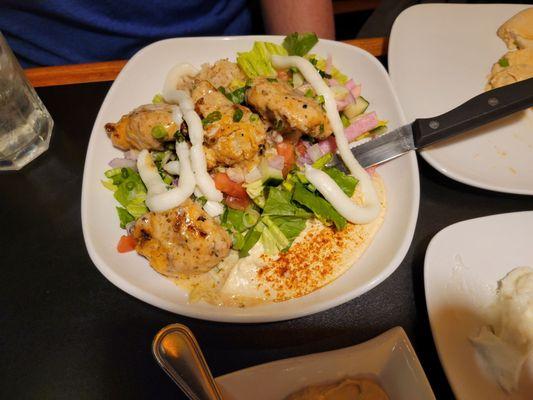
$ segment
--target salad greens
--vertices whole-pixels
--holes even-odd
[[[121,227],[125,227],[126,224],[148,212],[145,202],[147,190],[139,174],[131,168],[114,168],[105,172],[105,176],[109,179],[106,181],[102,181],[105,187],[113,191],[115,199],[125,208],[117,207],[117,211],[120,221]]]
[[[297,181],[295,184],[293,197],[294,201],[310,209],[315,215],[320,220],[327,224],[331,221],[335,224],[336,228],[340,230],[344,228],[347,223],[346,219],[339,214],[328,201],[315,192],[311,191],[302,184]]]
[[[294,168],[285,177],[281,170],[271,167],[265,157],[258,166],[262,178],[242,185],[253,202],[243,211],[226,206],[219,223],[231,234],[234,249],[239,251],[239,257],[247,256],[256,243],[261,242],[266,254],[273,255],[288,249],[305,228],[309,219],[317,218],[325,224],[340,230],[347,226],[347,221],[322,195],[307,179],[302,169]],[[244,111],[238,106],[246,103],[246,91],[251,85],[251,79],[260,76],[273,82],[284,78],[278,75],[271,62],[271,55],[292,55],[304,57],[312,64],[329,85],[348,94],[349,86],[348,77],[331,64],[331,58],[325,59],[309,53],[319,40],[315,33],[292,33],[283,40],[282,45],[268,42],[255,42],[250,51],[238,53],[237,63],[248,78],[245,82],[241,80],[235,80],[227,87],[218,87],[220,92],[235,105],[232,117],[233,122],[240,122],[244,117]],[[114,192],[114,197],[121,205],[116,208],[122,229],[149,211],[145,204],[147,190],[138,172],[131,168],[114,168],[104,172],[107,179],[101,182],[108,189]],[[358,183],[357,179],[333,167],[326,167],[334,155],[328,152],[311,165],[325,172],[347,196],[352,197]],[[164,151],[152,151],[151,155],[163,181],[170,186],[176,179],[163,168],[168,161],[176,160],[175,143],[164,143]],[[293,87],[298,88],[305,84],[305,79],[297,68],[291,66],[288,76]],[[158,140],[166,139],[168,135],[163,125],[157,124],[151,130],[152,136]],[[204,127],[223,118],[220,111],[213,111],[203,118],[202,123]],[[304,96],[315,100],[319,104],[324,104],[324,97],[316,94],[313,88],[305,87]],[[186,125],[173,134],[178,142],[185,140],[188,134]],[[378,126],[361,136],[379,134],[388,121],[379,121]],[[340,114],[344,127],[350,126],[354,121],[342,111]],[[166,102],[161,94],[156,94],[151,101],[155,104]],[[208,199],[202,196],[194,199],[203,207]],[[248,119],[252,122],[259,120],[259,114],[251,113]],[[283,122],[279,120],[274,123],[274,129],[281,130]],[[502,67],[508,66],[508,60],[503,58],[498,61]],[[353,95],[367,104],[359,114],[364,112],[369,103],[360,96]]]
[[[314,33],[298,33],[296,32],[286,36],[282,44],[287,51],[289,55],[303,56],[307,54],[314,46],[318,41],[318,36]]]
[[[237,62],[245,74],[250,78],[261,76],[273,77],[277,76],[277,72],[272,65],[270,58],[272,54],[282,55],[286,56],[288,54],[284,47],[270,42],[258,42],[260,41],[254,43],[254,45],[251,51],[238,53]]]
[[[288,249],[292,243],[305,228],[307,220],[315,216],[327,225],[335,225],[336,229],[343,229],[348,223],[305,177],[302,171],[294,170],[277,186],[267,186],[260,180],[246,184],[246,190],[255,203],[253,210],[259,216],[256,223],[253,227],[245,226],[241,221],[251,210],[244,211],[228,210],[223,219],[223,223],[231,231],[244,236],[241,247],[237,248],[240,252],[240,257],[246,256],[251,248],[260,240],[267,254],[276,254],[280,251]],[[324,167],[332,158],[330,154],[322,157],[315,162],[314,166],[321,169],[331,177],[348,196],[352,196],[358,181],[354,178],[333,167]],[[256,200],[261,198],[261,204]],[[261,208],[261,214],[256,211]]]
[[[322,170],[330,176],[345,194],[349,197],[353,196],[354,191],[358,181],[357,179],[350,175],[345,174],[338,169],[333,167],[326,167]]]

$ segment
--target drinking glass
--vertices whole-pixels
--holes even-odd
[[[53,126],[53,120],[33,88],[27,80],[23,71],[2,34],[0,32],[0,170],[18,170],[48,149]]]

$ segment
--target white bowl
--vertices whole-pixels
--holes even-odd
[[[407,336],[401,327],[396,327],[362,344],[337,350],[281,360],[252,367],[218,377],[216,380],[224,395],[224,399],[233,400],[249,399],[262,400],[283,399],[290,394],[307,386],[335,382],[347,377],[366,377],[376,380],[386,392],[391,400],[431,400],[435,398],[428,381]]]
[[[134,253],[119,254],[116,249],[117,241],[124,232],[120,229],[115,209],[116,202],[112,194],[100,184],[110,160],[123,154],[112,146],[104,130],[105,123],[118,120],[121,116],[141,104],[149,103],[154,95],[160,92],[167,72],[175,63],[187,61],[197,66],[223,58],[235,59],[237,51],[248,51],[255,40],[268,40],[280,43],[283,37],[250,36],[246,37],[168,39],[152,44],[138,52],[125,66],[113,84],[103,103],[94,125],[87,151],[82,190],[82,224],[85,241],[90,257],[103,275],[118,287],[135,297],[160,308],[183,315],[210,320],[230,322],[259,322],[283,320],[319,312],[350,300],[366,292],[387,278],[398,266],[409,248],[416,223],[419,201],[418,169],[415,154],[408,154],[380,167],[378,171],[386,185],[388,207],[385,221],[373,242],[354,266],[334,282],[309,295],[290,301],[247,308],[222,308],[203,303],[188,303],[186,292],[150,268],[146,259]],[[363,94],[370,102],[371,109],[377,111],[380,117],[390,121],[390,129],[405,123],[400,106],[387,74],[380,62],[368,53],[358,48],[337,42],[321,40],[312,51],[324,56],[331,54],[336,66],[363,85]]]

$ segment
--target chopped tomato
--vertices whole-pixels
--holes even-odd
[[[240,197],[235,197],[229,195],[225,197],[225,202],[227,206],[231,208],[240,210],[244,210],[250,205],[250,201],[249,197],[242,198]]]
[[[246,191],[242,185],[231,180],[226,173],[219,172],[215,174],[213,178],[215,183],[216,188],[226,194],[234,197],[243,198],[247,199],[248,197]]]
[[[278,78],[284,81],[288,81],[290,78],[289,74],[287,69],[281,69],[283,70],[278,70],[277,74]]]
[[[283,142],[278,144],[277,143],[276,148],[278,155],[283,156],[285,160],[284,165],[283,172],[284,178],[295,163],[295,154],[294,145],[287,141]]]
[[[306,154],[307,148],[304,142],[305,141],[300,140],[296,146],[295,149],[297,153],[301,156],[303,156]]]
[[[124,253],[129,252],[135,250],[136,245],[136,241],[134,237],[130,236],[122,235],[117,245],[117,249],[119,253]]]

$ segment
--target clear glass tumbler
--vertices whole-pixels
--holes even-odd
[[[4,38],[0,32],[0,170],[18,170],[48,149],[53,126],[53,120],[33,88],[27,80],[23,71]]]

